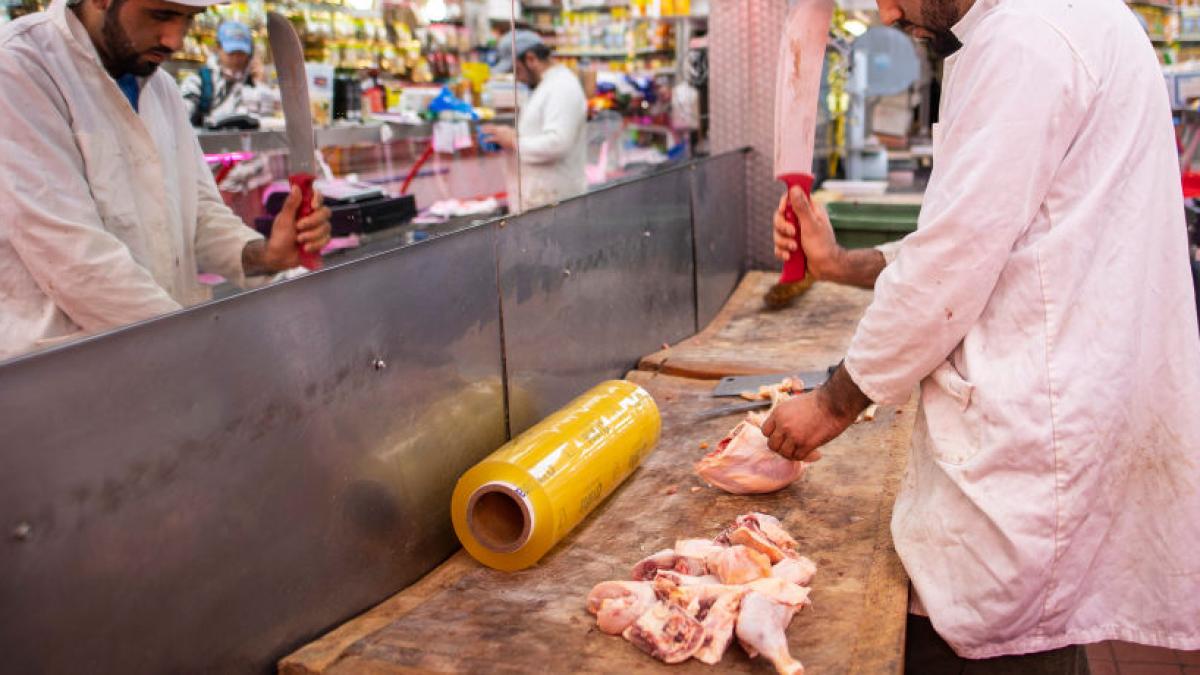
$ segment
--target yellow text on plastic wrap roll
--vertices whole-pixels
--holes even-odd
[[[467,551],[482,564],[504,571],[516,571],[533,565],[613,491],[655,447],[661,430],[661,418],[652,397],[640,387],[627,381],[610,381],[600,384],[516,438],[464,474],[457,483],[451,503],[454,529]]]

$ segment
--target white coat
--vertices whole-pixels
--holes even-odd
[[[145,79],[136,113],[101,63],[85,29],[62,0],[55,0],[47,11],[22,18],[0,28],[0,222],[0,359],[71,337],[148,319],[210,298],[207,288],[197,282],[197,271],[213,272],[239,283],[244,281],[241,257],[246,243],[261,238],[224,205],[204,160],[174,80],[162,70]]]
[[[854,336],[845,364],[855,382],[877,403],[903,402],[919,383],[921,402],[910,463],[896,502],[892,526],[895,544],[919,600],[938,631],[964,658],[985,658],[1112,639],[1183,649],[1200,649],[1200,336],[1189,272],[1182,197],[1171,114],[1158,61],[1138,21],[1121,0],[978,0],[954,30],[965,46],[949,60],[931,176],[917,231],[905,239],[877,282],[875,298]]]
[[[544,72],[542,79],[520,111],[517,129],[519,166],[511,166],[508,177],[510,206],[514,211],[527,210],[582,194],[587,190],[586,168],[587,154],[586,124],[587,120],[587,100],[577,77],[566,66],[556,65]]]

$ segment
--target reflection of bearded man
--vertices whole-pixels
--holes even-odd
[[[147,48],[138,49],[122,19],[133,21],[136,17],[124,16],[136,12],[137,8],[131,8],[123,13],[127,6],[126,0],[113,0],[104,10],[104,16],[101,31],[102,43],[96,44],[97,50],[106,69],[114,78],[128,73],[142,78],[153,73],[161,63],[169,58],[175,50],[159,43]],[[81,10],[82,0],[71,4],[77,16]]]

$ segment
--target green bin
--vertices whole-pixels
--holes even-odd
[[[826,205],[838,242],[846,248],[866,248],[897,240],[916,230],[920,210],[920,206],[915,204],[899,204],[848,202],[832,202]]]

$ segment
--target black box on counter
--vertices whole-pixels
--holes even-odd
[[[332,236],[339,237],[354,234],[370,233],[404,224],[417,215],[415,196],[388,197],[380,193],[363,199],[343,199],[327,197],[324,204],[331,209],[331,222]],[[256,229],[268,237],[274,220],[287,197],[287,192],[277,191],[268,196],[265,207],[267,214],[256,220]]]

